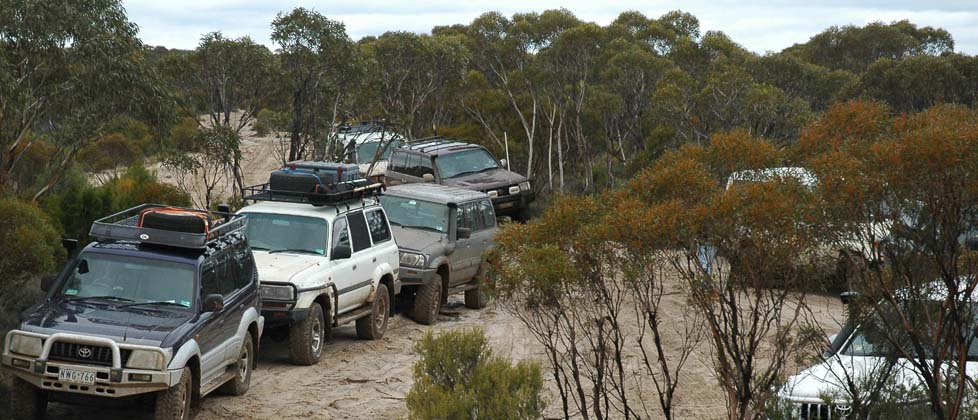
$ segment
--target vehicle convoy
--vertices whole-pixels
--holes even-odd
[[[326,185],[317,183],[323,178],[317,175],[308,185],[298,181],[303,168],[316,165],[298,165],[290,174],[295,182],[281,184],[295,188],[273,189],[267,184],[245,188],[245,200],[255,202],[238,211],[249,219],[247,233],[261,278],[262,312],[268,323],[269,337],[288,341],[292,363],[303,365],[318,364],[332,328],[355,321],[358,338],[379,340],[385,332],[395,296],[400,290],[398,275],[398,251],[385,212],[376,198],[382,190],[383,184],[369,184],[363,179]],[[310,171],[306,174],[312,178],[317,172]]]
[[[228,213],[218,214],[189,209],[144,205],[95,221],[89,234],[97,240],[78,251],[76,241],[65,241],[72,257],[58,276],[43,280],[44,300],[22,312],[20,327],[7,333],[2,356],[2,365],[14,375],[10,397],[15,418],[43,418],[48,401],[91,403],[142,395],[154,397],[156,419],[189,419],[192,402],[220,388],[235,396],[248,392],[264,321],[260,314],[260,292],[252,254],[243,232],[248,220]]]
[[[400,249],[400,276],[404,289],[403,296],[413,296],[412,317],[419,323],[430,324],[435,321],[440,307],[450,294],[465,291],[465,306],[479,310],[487,305],[483,285],[488,264],[483,258],[484,253],[494,245],[494,237],[497,231],[496,218],[489,196],[481,192],[434,184],[423,183],[391,186],[379,200],[387,213]]]
[[[430,182],[484,192],[490,197],[497,216],[509,216],[518,221],[527,221],[530,216],[530,204],[536,199],[528,178],[506,169],[506,160],[499,161],[487,150],[481,146],[441,137],[433,137],[407,142],[393,151],[388,164],[386,176],[389,185]]]

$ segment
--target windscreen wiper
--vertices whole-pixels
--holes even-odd
[[[273,250],[267,252],[270,254],[279,253],[285,252],[294,253],[303,253],[317,255],[322,255],[321,253],[314,251],[303,249],[277,249]]]
[[[133,300],[126,298],[114,296],[83,296],[79,297],[75,297],[63,299],[62,302],[75,302],[94,299],[111,300],[123,302],[133,302]]]
[[[186,309],[188,306],[179,303],[168,301],[150,301],[146,302],[140,302],[127,304],[118,306],[121,308],[126,308],[138,306],[158,305],[169,306],[175,306]]]

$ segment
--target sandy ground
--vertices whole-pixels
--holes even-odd
[[[267,338],[262,340],[258,369],[254,372],[250,391],[243,397],[209,396],[202,401],[198,410],[197,419],[271,419],[312,418],[317,419],[404,418],[408,415],[404,400],[412,384],[412,367],[417,358],[412,344],[428,330],[441,331],[460,328],[483,327],[496,354],[515,360],[533,358],[541,361],[549,390],[548,418],[561,417],[558,397],[540,346],[518,320],[493,304],[481,311],[468,310],[461,305],[461,295],[451,297],[438,322],[432,327],[419,325],[402,315],[393,316],[384,339],[373,341],[357,341],[354,327],[349,325],[334,329],[332,342],[326,347],[322,362],[316,366],[302,367],[289,364],[287,343],[278,343]],[[714,376],[709,345],[705,341],[695,351],[682,375],[675,406],[677,418],[700,419],[723,418],[725,403]],[[280,166],[274,137],[255,137],[247,131],[244,143],[244,167],[248,183],[265,182],[268,172]],[[92,409],[53,403],[47,418],[97,418],[101,420],[151,418],[148,407],[138,410],[131,407],[120,410]],[[810,296],[807,301],[817,321],[829,335],[839,330],[843,309],[837,298]],[[678,322],[682,309],[688,305],[679,293],[664,298],[663,310],[668,322]],[[658,412],[658,403],[651,382],[635,384],[632,393],[643,396],[642,401],[653,414]],[[628,365],[639,371],[640,357],[634,352],[627,357]],[[679,337],[675,333],[664,341],[667,348],[678,346]],[[172,175],[162,171],[160,178],[172,183]]]

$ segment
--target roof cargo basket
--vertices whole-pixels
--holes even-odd
[[[144,204],[97,220],[91,225],[90,236],[103,240],[117,240],[195,249],[205,249],[209,243],[227,234],[241,230],[247,225],[245,216],[226,213],[212,212],[188,208],[166,206],[155,204]],[[220,217],[203,233],[194,233],[176,229],[171,230],[141,226],[140,222],[144,214],[155,209],[170,211],[176,210]]]
[[[316,206],[336,205],[364,199],[381,195],[385,187],[382,183],[371,183],[367,180],[357,180],[327,185],[323,184],[318,185],[316,189],[308,192],[287,190],[272,190],[269,183],[250,186],[243,188],[243,199],[255,201],[269,201],[299,203],[304,203]]]

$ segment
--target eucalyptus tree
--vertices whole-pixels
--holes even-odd
[[[55,148],[38,178],[32,195],[36,200],[53,186],[81,149],[100,138],[106,126],[119,114],[144,112],[162,115],[168,113],[169,103],[158,79],[145,63],[143,47],[137,36],[137,26],[128,20],[123,6],[116,0],[45,1],[23,0],[6,0],[0,3],[0,191],[20,193],[29,186],[11,184],[11,173],[17,170],[22,157],[42,140]]]

